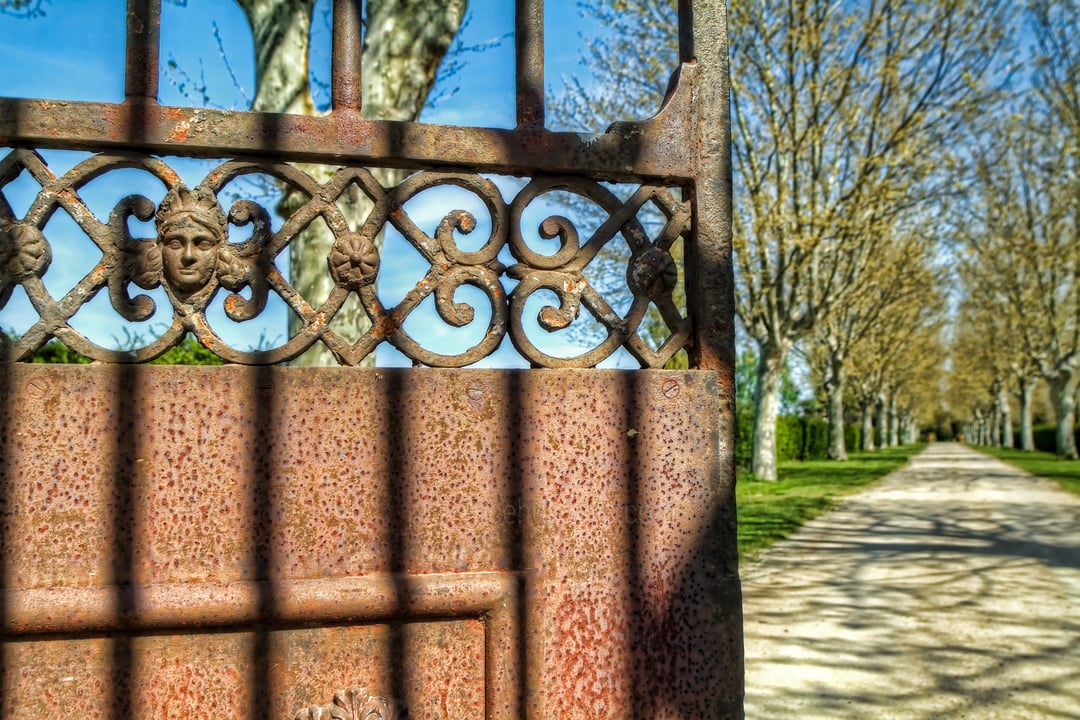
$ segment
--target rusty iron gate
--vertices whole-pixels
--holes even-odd
[[[742,716],[741,604],[735,544],[733,445],[733,352],[726,18],[723,0],[679,0],[680,65],[658,115],[591,135],[544,129],[543,0],[516,0],[517,128],[499,130],[364,119],[360,113],[360,0],[334,0],[332,112],[316,117],[164,106],[158,103],[160,0],[128,0],[125,102],[116,104],[0,98],[0,308],[19,290],[38,314],[20,338],[4,338],[0,429],[0,631],[2,639],[1,717],[172,718],[736,718]],[[446,354],[407,333],[404,319],[428,296],[451,326],[469,323],[474,310],[453,297],[463,284],[481,290],[491,307],[484,337],[464,353]],[[98,294],[126,321],[146,320],[159,304],[171,310],[171,325],[143,347],[121,353],[101,346],[72,327],[73,316]],[[336,237],[326,260],[334,286],[325,302],[310,305],[279,269],[278,255],[318,217]],[[523,239],[522,212],[536,197],[556,189],[583,195],[609,214],[588,240],[563,218],[546,219],[539,232],[561,241],[554,254],[539,253]],[[602,324],[606,337],[575,359],[553,356],[533,344],[522,323],[527,298],[541,289],[558,295],[558,306],[540,310],[540,327],[558,329],[584,308]],[[478,197],[490,214],[491,236],[477,249],[459,249],[454,234],[471,232],[474,217],[449,207],[440,227],[425,232],[410,219],[404,204],[424,188],[452,185]],[[220,337],[205,312],[219,295],[229,319],[244,323],[277,297],[300,318],[300,329],[276,347],[244,352]],[[397,306],[383,307],[374,281],[392,262],[372,240],[389,222],[430,262],[431,269]],[[42,279],[51,264],[88,261],[54,254],[49,220],[66,213],[100,250],[76,285],[55,296]],[[308,198],[276,231],[265,208],[244,197],[223,208],[231,183],[250,172],[269,175]],[[160,197],[127,196],[106,218],[94,215],[79,193],[88,182],[122,169],[157,178]],[[608,242],[626,243],[632,304],[621,314],[588,282],[584,271]],[[281,367],[315,343],[326,344],[343,366],[355,365],[387,342],[414,360],[414,369]],[[144,365],[190,335],[231,364],[219,368]],[[329,322],[350,297],[361,304],[373,325],[356,340],[335,333]],[[23,363],[51,338],[98,362],[83,367]],[[534,370],[464,369],[490,353],[508,336]],[[175,156],[228,159],[190,188],[167,163]],[[370,197],[373,207],[360,227],[350,227],[337,202],[351,187]],[[658,348],[644,342],[637,332],[649,303],[658,308],[670,335]],[[20,177],[41,186],[20,218],[3,191]],[[53,174],[38,149],[90,152],[67,172]],[[679,238],[685,243],[685,313],[671,298],[679,273],[670,249]],[[643,369],[607,372],[593,367],[622,346]],[[529,180],[508,202],[489,178],[500,173]],[[394,188],[378,184],[371,166],[415,171]],[[339,167],[324,183],[297,169],[297,160]],[[660,209],[663,226],[651,233],[637,217],[646,203]],[[156,222],[157,237],[133,238],[129,219]],[[689,353],[691,370],[659,370],[681,348]],[[611,193],[604,181],[637,186],[626,200]],[[243,241],[227,237],[245,224],[252,228]]]

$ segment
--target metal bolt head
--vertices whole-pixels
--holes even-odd
[[[678,271],[674,260],[669,253],[655,246],[651,246],[631,258],[627,271],[627,280],[629,288],[634,295],[647,297],[655,299],[668,294],[674,289],[678,278]]]

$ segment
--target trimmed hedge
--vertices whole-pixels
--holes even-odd
[[[753,411],[741,408],[737,412],[736,418],[735,457],[737,468],[750,468],[752,453],[752,447]]]
[[[777,462],[801,459],[803,448],[805,444],[804,438],[803,425],[801,418],[794,416],[782,416],[777,419],[776,438]]]
[[[180,343],[149,363],[155,365],[208,365],[213,366],[224,365],[225,361],[203,346],[192,335],[187,335]],[[31,363],[90,364],[91,359],[71,350],[60,341],[52,338],[31,356]]]
[[[820,418],[814,417],[802,419],[802,445],[799,459],[827,459],[828,447],[828,422]]]
[[[826,421],[817,417],[782,416],[778,418],[776,441],[778,462],[795,460],[802,461],[827,459],[828,447],[828,425]],[[748,409],[739,412],[737,416],[736,442],[735,447],[736,463],[739,467],[747,468],[751,465],[752,447],[753,413]],[[844,429],[846,447],[849,452],[858,450],[861,439],[861,429],[858,425],[848,424]]]
[[[861,433],[862,429],[860,425],[854,424],[847,424],[844,429],[845,441],[845,446],[848,451],[859,451],[861,448],[862,437]]]
[[[1033,437],[1036,450],[1052,453],[1056,453],[1056,436],[1057,428],[1056,424],[1045,424],[1033,426]],[[1074,426],[1074,436],[1077,447],[1080,447],[1080,424]],[[1019,428],[1014,433],[1014,447],[1019,449],[1020,445]]]

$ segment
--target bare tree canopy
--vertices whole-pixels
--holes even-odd
[[[894,236],[897,224],[939,199],[948,182],[941,159],[967,122],[985,112],[997,96],[993,89],[1013,4],[1000,0],[977,5],[959,0],[841,3],[824,0],[751,0],[732,4],[730,18],[735,208],[736,295],[741,323],[759,350],[752,473],[766,479],[776,479],[776,424],[780,378],[790,349],[810,335],[863,284],[861,273],[889,260],[879,257]],[[553,107],[552,115],[568,117],[564,124],[585,125],[589,116],[611,119],[640,116],[657,108],[665,76],[676,58],[675,37],[659,48],[655,39],[677,14],[676,3],[582,2],[582,7],[611,31],[591,46],[590,56],[598,86],[615,89],[595,95],[580,80]]]

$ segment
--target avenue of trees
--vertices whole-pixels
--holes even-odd
[[[1038,388],[1046,391],[1056,420],[1055,447],[1058,454],[1075,459],[1076,396],[1080,379],[1080,51],[1075,40],[1080,29],[1080,4],[1075,0],[1034,0],[1028,7],[1027,19],[1033,53],[1029,71],[998,119],[981,130],[965,183],[971,200],[957,219],[962,297],[955,333],[953,402],[968,412],[971,440],[987,444],[1013,444],[1011,407],[1018,408],[1019,446],[1033,450],[1032,416]]]
[[[982,367],[982,354],[959,352],[966,305],[958,300],[973,293],[956,257],[985,251],[1009,271],[1035,273],[985,243],[1010,244],[1059,274],[1044,280],[1055,290],[1038,311],[1027,276],[1016,279],[1017,296],[1005,299],[1013,311],[1039,314],[1019,325],[1029,336],[1014,343],[983,338],[983,344],[1029,351],[1018,367],[1038,368],[1053,390],[1055,405],[1067,425],[1076,390],[1077,320],[1064,305],[1076,292],[1075,268],[1004,227],[993,228],[996,214],[1027,223],[1057,223],[1042,242],[1077,251],[1075,199],[1077,191],[1075,143],[1076,113],[1076,2],[971,2],[964,0],[840,3],[823,0],[746,0],[730,7],[734,211],[735,291],[744,339],[755,359],[752,473],[767,480],[777,477],[777,433],[781,377],[794,352],[802,359],[829,427],[829,458],[846,458],[845,421],[859,421],[863,451],[913,438],[945,410],[967,422],[974,410],[948,389]],[[593,83],[579,82],[550,114],[571,126],[638,117],[658,105],[663,85],[657,73],[673,64],[675,3],[588,2],[582,6],[611,32],[590,47]],[[1025,143],[1048,155],[1036,173],[988,154],[1021,151]],[[1026,108],[1027,120],[1006,122],[1014,106]],[[994,263],[975,261],[962,266],[988,273]],[[1023,184],[1057,184],[1027,188],[1031,207],[1022,207]],[[1003,202],[1002,183],[1016,193],[1017,202]],[[977,392],[1001,394],[992,382]],[[1028,140],[1001,135],[1026,130]]]

